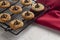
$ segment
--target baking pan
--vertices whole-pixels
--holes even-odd
[[[11,5],[10,7],[3,10],[4,11],[0,11],[0,13],[4,13],[3,12],[11,14],[12,17],[12,19],[10,20],[17,19],[22,20],[24,22],[24,26],[21,28],[17,30],[16,31],[11,29],[9,25],[9,22],[3,23],[0,22],[0,27],[1,27],[7,32],[8,31],[13,34],[16,35],[17,35],[27,28],[27,27],[35,21],[35,19],[39,17],[45,15],[43,14],[49,10],[51,8],[47,6],[48,5],[42,4],[45,6],[45,10],[42,11],[38,13],[38,12],[31,11],[35,14],[35,18],[31,20],[27,21],[29,20],[25,20],[21,17],[23,16],[20,16],[22,12],[19,14],[13,14],[12,16],[12,14],[9,10],[9,9],[11,6],[15,5],[19,5],[22,7],[23,7],[23,11],[27,11],[29,10],[32,11],[30,10],[31,6],[27,7],[26,7],[21,6],[22,5],[20,4],[19,4],[19,0],[18,1],[12,4]],[[26,9],[27,9],[27,10],[26,10]]]

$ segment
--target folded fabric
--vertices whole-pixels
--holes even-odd
[[[60,1],[60,0],[37,0],[37,2],[42,3],[46,5],[50,6],[50,11],[46,12],[45,15],[44,15],[40,17],[35,20],[36,22],[37,23],[48,27],[52,28],[56,30],[59,30],[60,32],[60,3],[59,5]]]

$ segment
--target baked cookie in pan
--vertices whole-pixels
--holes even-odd
[[[28,6],[32,4],[32,0],[20,0],[20,3],[25,6]]]
[[[22,12],[22,8],[20,6],[16,5],[13,6],[12,5],[10,9],[9,9],[13,14],[17,14],[21,12]]]
[[[8,1],[0,1],[0,8],[6,8],[10,7],[10,2]]]
[[[10,14],[6,13],[1,13],[0,16],[0,22],[3,22],[4,23],[10,20],[11,20],[11,18]]]
[[[12,20],[9,24],[11,29],[16,30],[23,27],[24,23],[21,21],[17,19]]]
[[[33,12],[29,11],[26,11],[22,13],[22,17],[27,20],[30,20],[34,18],[35,16]]]
[[[34,3],[36,4],[32,4],[32,10],[37,12],[42,11],[45,9],[44,5],[40,3]]]

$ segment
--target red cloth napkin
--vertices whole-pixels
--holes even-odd
[[[41,17],[40,17],[36,19],[36,23],[46,26],[52,28],[56,30],[59,30],[60,32],[60,0],[37,0],[37,2],[45,4],[49,6],[50,6],[50,11],[46,12],[46,14]]]

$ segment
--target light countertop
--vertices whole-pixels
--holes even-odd
[[[12,34],[8,32],[3,31],[5,30],[0,29],[0,40],[60,40],[60,33],[55,32],[50,30],[51,29],[46,28],[43,26],[36,24],[32,23],[34,24],[32,24],[22,32],[18,35],[17,36]]]

